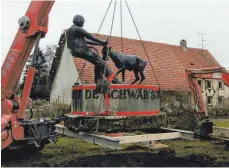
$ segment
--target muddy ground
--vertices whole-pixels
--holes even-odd
[[[209,167],[216,166],[220,167],[224,166],[229,167],[229,149],[220,141],[204,141],[198,140],[194,141],[176,140],[162,141],[160,142],[169,146],[169,148],[162,149],[160,150],[156,150],[133,144],[122,146],[123,149],[117,151],[87,142],[79,139],[66,137],[59,137],[57,144],[48,144],[41,152],[33,153],[27,149],[11,151],[2,151],[1,162],[3,167],[41,167],[54,166],[77,167],[90,167],[94,166],[101,167],[117,167],[121,166],[144,167],[150,167],[155,166],[160,167],[164,166],[175,167],[188,167],[193,166],[197,167],[202,166]],[[229,120],[222,119],[218,119],[213,121],[217,126],[228,127]]]
[[[169,145],[169,148],[162,149],[158,151],[148,148],[131,144],[124,146],[122,150],[117,150],[117,151],[93,144],[79,139],[66,137],[60,137],[57,144],[49,144],[41,151],[37,153],[32,153],[28,150],[18,150],[13,152],[5,151],[2,152],[2,166],[5,167],[12,166],[25,167],[40,166],[38,167],[57,166],[87,167],[90,166],[104,167],[127,166],[143,166],[147,167],[156,166],[167,166],[171,167],[188,166],[204,166],[208,167],[217,166],[229,166],[229,150],[225,148],[225,145],[219,142],[199,141],[186,141],[182,140],[164,141],[161,143]]]

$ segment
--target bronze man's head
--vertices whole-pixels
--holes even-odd
[[[73,23],[78,26],[83,27],[84,25],[85,20],[83,16],[81,15],[75,15],[73,19]]]

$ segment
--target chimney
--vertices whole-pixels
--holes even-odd
[[[187,41],[183,39],[180,41],[180,47],[181,47],[185,50],[187,51]]]

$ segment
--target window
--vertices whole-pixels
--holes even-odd
[[[207,89],[211,89],[212,87],[212,82],[210,80],[206,80],[205,87]]]
[[[201,88],[203,88],[202,81],[203,80],[198,80],[198,83]]]
[[[218,98],[218,102],[219,104],[223,104],[223,97],[221,96],[219,97]]]
[[[218,87],[219,89],[223,89],[223,85],[224,85],[222,81],[218,81]]]
[[[212,103],[212,96],[208,96],[207,99],[208,106],[209,105],[213,104]]]

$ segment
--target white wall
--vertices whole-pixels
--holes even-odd
[[[73,58],[70,53],[67,47],[67,43],[66,42],[61,58],[60,63],[59,63],[55,78],[52,86],[50,98],[50,102],[52,103],[71,104],[71,100],[72,94],[71,96],[72,87],[77,80],[78,76],[78,72],[77,72]]]

